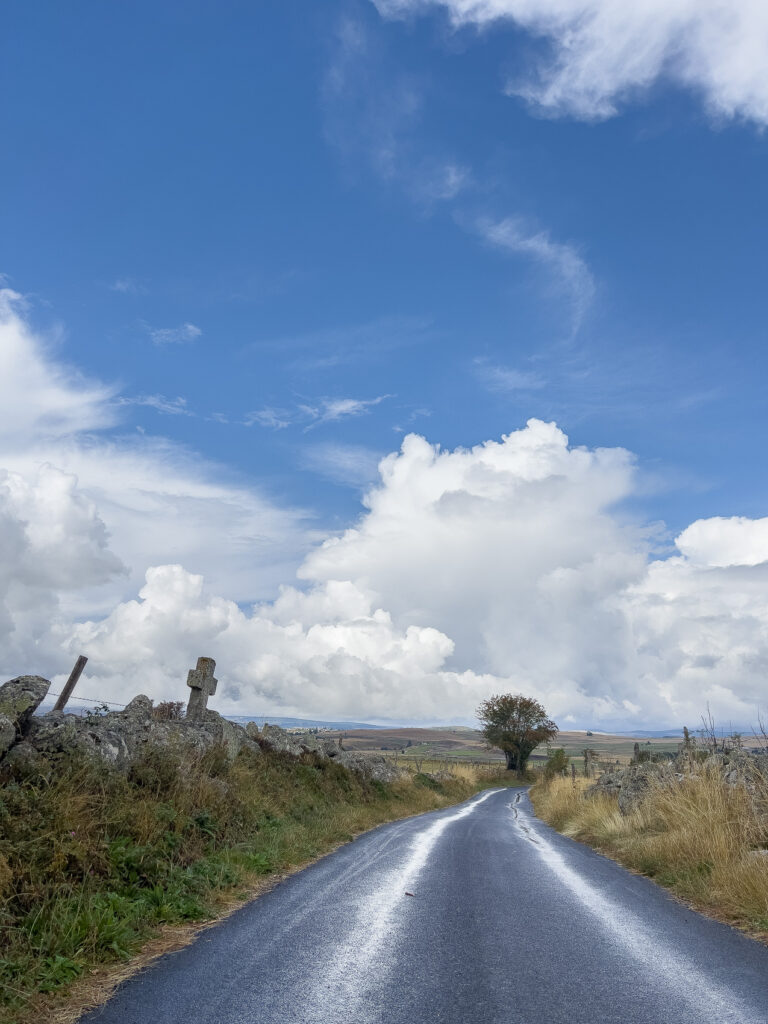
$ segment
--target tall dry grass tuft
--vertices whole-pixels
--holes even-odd
[[[716,766],[703,766],[673,786],[657,784],[636,810],[625,816],[620,813],[616,797],[588,795],[586,783],[559,778],[537,783],[531,794],[538,816],[566,835],[589,843],[628,867],[647,875],[704,910],[754,931],[768,932],[768,786],[757,777],[749,790],[743,785],[726,785]]]

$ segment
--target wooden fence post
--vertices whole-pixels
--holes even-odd
[[[67,681],[53,708],[54,711],[63,711],[77,683],[88,660],[86,656],[80,655],[77,660]]]

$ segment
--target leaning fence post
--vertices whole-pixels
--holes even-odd
[[[576,766],[574,762],[571,762],[571,772],[572,782],[575,787],[576,781]]]
[[[56,711],[63,711],[77,683],[88,660],[86,656],[80,655],[77,660],[64,687],[55,704],[53,710]]]

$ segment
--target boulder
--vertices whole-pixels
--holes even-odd
[[[286,730],[279,726],[265,723],[259,734],[259,741],[265,748],[273,751],[287,753],[294,756],[298,756],[303,753],[302,745],[289,734]]]
[[[620,812],[625,815],[630,813],[638,807],[654,787],[670,785],[683,778],[682,774],[675,772],[668,764],[648,761],[632,762],[625,767],[604,773],[585,793],[589,797],[603,795],[617,797]]]
[[[3,769],[13,769],[17,774],[27,775],[40,765],[42,760],[41,756],[29,741],[24,740],[15,744],[8,752],[3,761]]]
[[[83,717],[63,712],[52,712],[46,715],[34,718],[31,722],[26,739],[39,753],[50,755],[78,753],[97,756],[111,763],[123,763],[129,760],[128,744],[119,730],[111,728],[107,721],[112,716],[104,715],[97,722],[90,716]]]
[[[605,795],[618,797],[627,772],[626,768],[619,768],[605,773],[590,787],[586,790],[585,795],[590,796],[594,796]]]
[[[341,752],[337,740],[325,736],[315,735],[301,736],[301,745],[306,752],[313,752],[322,758],[335,758],[339,756]]]
[[[16,723],[7,715],[0,712],[0,758],[14,745],[16,738]]]
[[[757,791],[765,792],[768,785],[768,754],[762,753],[756,755],[740,749],[723,753],[713,754],[708,757],[704,763],[705,767],[715,767],[719,772],[724,782],[729,785],[743,785],[752,795]]]
[[[196,732],[200,733],[207,738],[202,742],[208,746],[220,744],[226,748],[228,759],[233,760],[243,747],[261,752],[259,745],[251,740],[243,727],[224,718],[214,711],[207,708],[199,719],[192,721],[183,721],[179,723],[182,727],[182,735],[188,738]]]
[[[655,787],[672,785],[681,778],[668,765],[652,762],[642,762],[638,764],[632,764],[624,771],[618,795],[619,811],[625,815],[630,813],[638,807]]]
[[[249,721],[245,726],[245,731],[248,738],[257,744],[261,738],[261,734],[258,726],[254,721]]]
[[[350,751],[341,751],[336,761],[349,769],[371,780],[386,783],[394,782],[404,777],[407,773],[395,765],[387,758],[382,755],[367,755],[360,752]]]
[[[4,725],[0,722],[0,754],[8,749],[13,742],[13,737],[4,748],[2,745],[8,734],[8,720],[13,726],[15,735],[24,735],[32,716],[47,695],[50,685],[50,681],[38,676],[22,676],[11,680],[0,686],[0,718],[7,720]]]

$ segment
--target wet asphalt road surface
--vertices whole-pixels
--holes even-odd
[[[690,911],[646,879],[631,874],[586,847],[558,835],[534,817],[524,790],[491,790],[460,806],[380,827],[293,876],[213,929],[204,931],[193,945],[163,958],[123,985],[106,1005],[86,1015],[81,1024],[387,1024],[752,1024],[768,1024],[768,949],[733,930]]]

